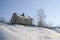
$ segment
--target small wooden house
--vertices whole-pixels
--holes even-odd
[[[22,15],[15,13],[13,13],[13,15],[10,22],[12,23],[10,24],[17,24],[28,25],[32,25],[32,18],[29,16],[25,16],[24,13]]]

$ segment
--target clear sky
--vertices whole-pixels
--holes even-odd
[[[36,16],[37,18],[37,10],[41,8],[44,9],[46,16],[46,21],[54,24],[55,25],[60,25],[60,0],[0,0],[0,16],[3,16],[7,21],[10,20],[11,17],[14,12],[19,13],[17,14],[21,13],[19,14],[25,13],[27,15],[31,16],[33,18],[34,16],[35,20],[37,20]]]

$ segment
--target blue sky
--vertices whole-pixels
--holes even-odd
[[[37,10],[41,8],[45,10],[44,11],[46,15],[46,21],[55,25],[60,25],[60,0],[0,0],[0,16],[3,16],[7,21],[10,20],[11,17],[14,12],[18,13],[19,14],[25,13],[25,15],[28,15],[32,17],[33,18],[34,17],[36,21],[37,19]]]

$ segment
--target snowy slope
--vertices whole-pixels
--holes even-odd
[[[12,25],[14,26],[10,25],[0,25],[0,40],[60,40],[60,34],[56,32],[53,30],[52,30],[45,28],[32,27],[27,27],[20,25]]]
[[[58,26],[57,28],[53,28],[53,30],[59,33],[60,33],[60,28]]]

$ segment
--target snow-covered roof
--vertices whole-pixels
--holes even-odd
[[[16,12],[16,15],[22,18],[24,18],[33,19],[29,16],[25,16],[27,15],[22,16],[21,14],[17,14]]]

